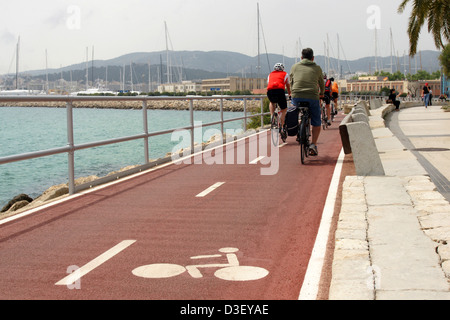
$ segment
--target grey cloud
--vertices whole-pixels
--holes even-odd
[[[0,33],[0,42],[7,45],[10,44],[14,43],[17,41],[17,37],[14,34],[7,30],[6,30]]]
[[[45,24],[52,28],[56,28],[65,25],[67,17],[67,13],[65,9],[59,9],[50,16],[46,18],[43,22]]]

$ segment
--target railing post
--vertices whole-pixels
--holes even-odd
[[[264,114],[263,107],[263,100],[264,99],[260,98],[260,102],[261,114],[261,129],[264,125],[264,117],[263,112]]]
[[[247,98],[244,98],[244,133],[247,129]]]
[[[149,142],[148,133],[148,125],[147,106],[147,100],[143,100],[142,102],[143,116],[143,126],[144,134],[146,135],[144,139],[144,154],[145,160],[144,158],[144,163],[147,164],[149,163],[149,151],[148,140]]]
[[[67,127],[68,145],[70,149],[68,153],[68,175],[69,181],[68,180],[69,191],[70,196],[75,193],[75,175],[74,170],[75,172],[74,153],[74,146],[73,123],[73,113],[72,102],[68,101],[66,104],[67,118]]]
[[[195,145],[194,136],[194,120],[193,103],[193,99],[190,99],[189,102],[190,121],[191,131],[191,154],[194,154],[194,143]]]
[[[222,139],[225,138],[224,126],[224,122],[222,121],[224,121],[223,110],[223,98],[221,98],[220,101],[220,113],[221,125],[221,129]]]

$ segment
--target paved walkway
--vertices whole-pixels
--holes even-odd
[[[335,236],[335,243],[329,299],[358,299],[371,300],[412,299],[416,300],[435,299],[450,299],[450,205],[448,201],[450,193],[450,113],[442,110],[439,106],[406,108],[398,112],[392,112],[386,119],[386,125],[381,116],[384,106],[376,110],[371,110],[370,123],[372,131],[386,175],[365,177],[359,176],[347,176],[344,182],[342,194],[342,204]]]

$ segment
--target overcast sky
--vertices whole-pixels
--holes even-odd
[[[0,74],[15,72],[15,48],[20,35],[20,71],[45,68],[45,51],[47,50],[49,68],[56,68],[86,61],[86,47],[89,47],[89,60],[94,45],[94,58],[103,60],[134,52],[146,52],[166,50],[164,21],[166,22],[170,39],[169,48],[174,50],[205,51],[225,50],[256,56],[258,51],[257,38],[257,4],[259,2],[262,29],[261,33],[260,52],[279,53],[293,58],[297,55],[296,44],[300,39],[301,47],[312,47],[317,55],[323,55],[327,34],[330,44],[330,56],[337,58],[337,34],[342,42],[340,57],[354,60],[362,57],[375,55],[375,28],[378,36],[378,56],[390,56],[390,28],[392,28],[395,49],[401,55],[408,51],[409,44],[406,32],[410,11],[409,6],[403,14],[398,14],[397,9],[402,0],[322,0],[314,1],[292,0],[134,0],[121,1],[117,0],[1,0],[0,21]],[[425,26],[422,31],[418,50],[437,50]]]

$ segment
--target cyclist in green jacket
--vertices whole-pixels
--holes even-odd
[[[320,98],[323,98],[325,89],[322,69],[314,61],[314,54],[312,48],[307,48],[302,51],[302,60],[291,68],[290,75],[290,80],[292,96],[292,101],[294,105],[299,106],[301,102],[308,102],[311,116],[312,134],[312,143],[309,150],[311,155],[318,155],[317,143],[321,130],[321,115]]]

